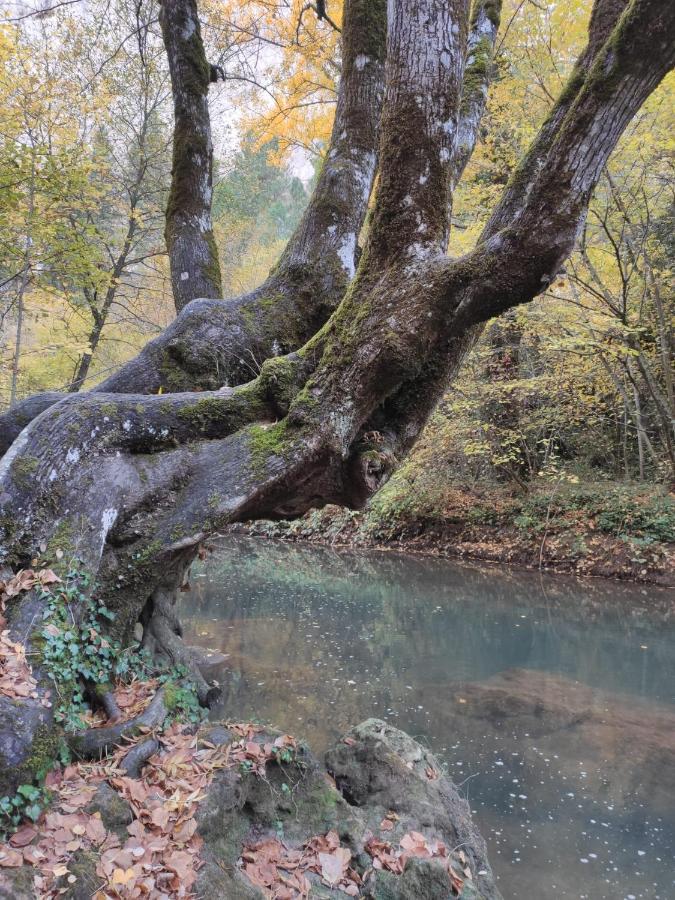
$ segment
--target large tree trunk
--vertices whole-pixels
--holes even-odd
[[[127,642],[139,618],[149,647],[188,664],[175,611],[176,592],[202,539],[230,522],[261,516],[290,516],[326,502],[359,503],[380,486],[414,441],[480,323],[541,293],[569,253],[600,173],[625,126],[675,62],[675,8],[658,0],[632,0],[617,21],[620,3],[598,0],[591,24],[589,48],[475,250],[454,261],[445,256],[455,140],[460,117],[469,17],[464,0],[395,0],[390,6],[385,107],[380,145],[379,187],[367,243],[354,281],[328,321],[299,351],[264,362],[259,377],[227,391],[154,397],[91,393],[64,400],[26,427],[0,464],[0,491],[13,512],[0,520],[2,562],[17,568],[35,557],[62,554],[64,562],[76,557],[97,580],[97,596],[118,614],[111,631]],[[31,642],[30,622],[42,603],[31,593],[11,606],[13,634]],[[1,740],[10,781],[29,752]],[[38,723],[23,715],[23,747],[29,748]],[[209,686],[194,672],[201,698],[209,700]],[[16,715],[5,711],[5,722],[15,724]]]
[[[136,356],[94,390],[103,392],[148,393],[219,389],[223,385],[241,384],[256,375],[262,362],[274,354],[296,350],[325,322],[340,300],[355,270],[358,238],[364,221],[375,173],[380,116],[383,95],[386,28],[386,0],[347,0],[344,6],[342,68],[335,119],[326,158],[310,202],[280,260],[264,283],[252,293],[230,300],[197,299],[187,305],[173,323]],[[32,397],[0,416],[0,454],[4,453],[32,418],[62,398],[53,391]],[[181,178],[182,170],[174,169],[173,184]]]

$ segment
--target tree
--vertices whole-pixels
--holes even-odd
[[[235,388],[159,396],[91,393],[63,399],[26,427],[4,457],[0,471],[0,491],[12,511],[0,520],[4,564],[18,567],[37,557],[77,564],[87,574],[72,610],[77,617],[89,610],[87,585],[96,580],[95,598],[116,614],[108,633],[127,643],[140,621],[146,648],[189,666],[202,703],[213,695],[182,644],[175,601],[188,567],[206,536],[229,522],[250,518],[293,516],[322,503],[360,504],[379,487],[411,446],[485,320],[534,298],[549,284],[572,249],[595,186],[622,131],[675,62],[675,9],[656,0],[596,0],[590,22],[588,43],[559,99],[501,198],[475,249],[456,259],[447,257],[451,181],[467,70],[477,61],[466,55],[470,34],[494,25],[499,12],[494,0],[480,0],[470,19],[463,0],[397,0],[389,5],[386,90],[381,127],[377,194],[364,249],[354,279],[329,320],[298,349],[275,358],[268,353],[259,376]],[[6,762],[5,786],[26,769],[30,746],[39,728],[50,730],[50,713],[36,699],[17,703],[2,698],[2,720],[14,729],[12,741],[0,732],[0,743]],[[31,622],[46,602],[32,591],[11,605],[11,628],[32,647]],[[70,739],[78,751],[98,753],[102,740],[89,732]],[[344,267],[351,271],[356,234],[350,233]],[[345,56],[350,35],[345,23]],[[334,234],[324,218],[325,235]]]
[[[105,366],[105,360],[125,339],[121,323],[138,322],[137,330],[147,332],[155,318],[152,300],[159,280],[156,261],[165,254],[162,231],[169,168],[167,158],[169,85],[162,40],[152,31],[158,8],[152,0],[139,4],[119,0],[106,6],[103,21],[97,21],[95,4],[82,22],[64,13],[12,32],[8,59],[0,77],[0,91],[5,112],[0,168],[3,189],[0,203],[5,239],[0,258],[8,307],[4,325],[11,326],[14,308],[25,312],[24,341],[12,341],[15,329],[7,327],[8,352],[13,344],[15,396],[26,396],[33,381],[68,385],[68,390],[75,391]],[[151,301],[138,302],[139,287]]]

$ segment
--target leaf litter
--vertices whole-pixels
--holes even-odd
[[[229,726],[236,739],[228,745],[215,746],[192,733],[192,727],[174,723],[160,735],[161,749],[146,762],[140,780],[128,777],[121,763],[133,744],[147,739],[149,729],[123,744],[101,763],[82,762],[50,771],[44,785],[54,793],[51,808],[34,824],[25,824],[4,844],[0,844],[0,869],[33,865],[35,896],[41,900],[55,900],[78,880],[72,869],[74,855],[79,851],[95,851],[98,859],[95,873],[101,880],[92,900],[191,898],[201,861],[199,854],[203,842],[197,831],[195,813],[218,769],[244,768],[258,775],[264,775],[266,763],[298,745],[290,735],[280,735],[270,742],[260,743],[253,740],[263,728],[248,723]],[[135,818],[126,828],[126,839],[106,829],[99,813],[86,810],[101,784],[105,782],[127,801]],[[338,871],[327,862],[326,877],[335,879]],[[127,708],[134,708],[138,695],[132,695]],[[332,853],[332,848],[325,844],[321,852]]]
[[[47,695],[39,697],[38,686],[26,657],[26,649],[23,643],[12,640],[9,630],[1,630],[0,635],[0,695],[13,699],[37,699],[45,707],[52,706]],[[22,570],[7,580],[0,580],[0,629],[4,629],[6,622],[4,615],[7,601],[21,593],[30,590],[36,585],[45,586],[61,581],[51,569],[33,570]]]

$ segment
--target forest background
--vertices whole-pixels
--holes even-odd
[[[473,555],[640,577],[670,569],[675,531],[675,408],[673,263],[675,78],[671,73],[632,121],[601,179],[575,250],[565,269],[537,300],[494,321],[473,350],[408,461],[371,503],[364,517],[345,512],[315,513],[289,529],[296,536],[378,542],[433,535],[435,546],[452,544]],[[91,0],[64,4],[37,18],[19,3],[5,6],[0,37],[0,410],[39,390],[83,390],[94,386],[166,326],[175,313],[162,228],[169,186],[172,130],[171,92],[155,0]],[[340,69],[338,0],[328,4],[331,21],[321,20],[301,0],[205,0],[200,5],[208,57],[225,75],[209,91],[217,155],[213,215],[225,297],[253,290],[273,267],[304,209],[328,142]],[[504,184],[553,104],[584,42],[589,8],[582,0],[506,0],[482,134],[453,203],[452,256],[472,248]],[[254,377],[261,366],[253,356],[245,361]]]

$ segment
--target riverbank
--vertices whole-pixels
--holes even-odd
[[[393,550],[450,558],[481,561],[555,573],[593,576],[669,586],[675,585],[675,498],[658,486],[604,485],[547,485],[520,497],[494,486],[456,487],[448,484],[441,494],[429,495],[406,483],[386,488],[363,513],[331,506],[307,514],[299,520],[276,522],[260,521],[234,527],[237,532],[298,542],[363,549]]]

